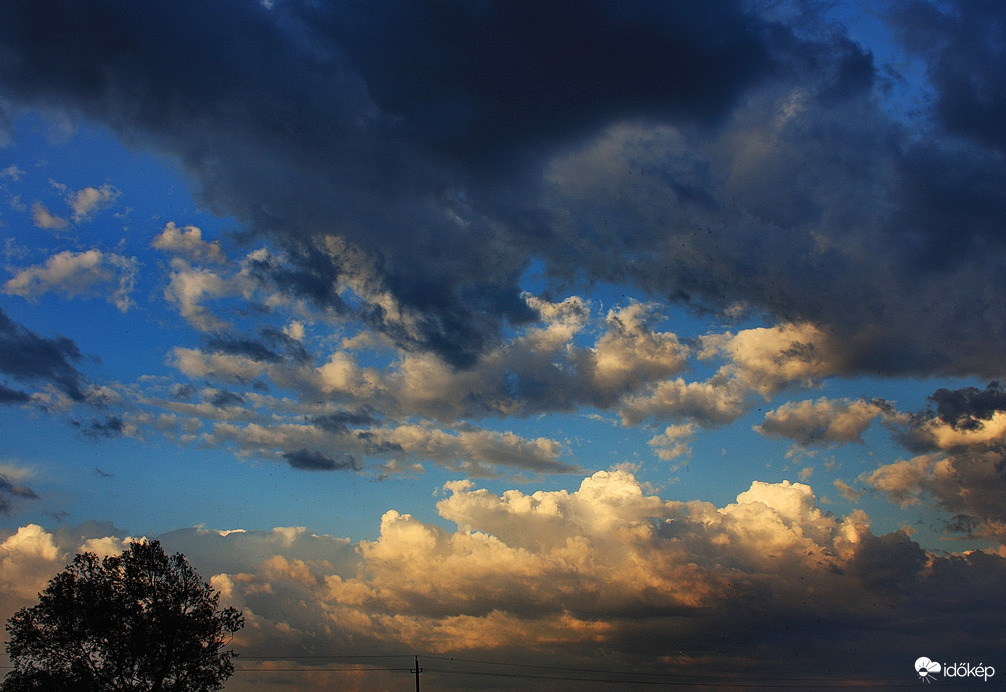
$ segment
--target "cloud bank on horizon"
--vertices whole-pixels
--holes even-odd
[[[0,5],[0,142],[18,156],[0,161],[6,279],[0,281],[0,408],[65,423],[88,445],[130,440],[185,449],[215,449],[313,474],[329,472],[415,480],[431,467],[453,475],[432,523],[398,510],[384,514],[379,539],[351,541],[303,533],[178,531],[178,548],[201,555],[227,597],[251,610],[248,644],[310,652],[321,635],[350,648],[459,650],[478,637],[484,650],[514,651],[531,636],[541,650],[669,653],[665,631],[696,647],[672,661],[697,672],[705,664],[750,671],[770,647],[820,641],[822,649],[868,658],[887,641],[844,643],[846,633],[876,632],[891,609],[929,614],[895,620],[906,657],[925,653],[920,631],[954,632],[992,652],[1006,649],[988,623],[1004,603],[988,586],[1002,577],[1006,531],[1006,390],[1006,165],[1006,13],[997,2],[572,2],[197,0],[10,0]],[[832,477],[828,488],[853,506],[868,498],[939,513],[946,535],[979,541],[988,551],[948,556],[914,541],[910,530],[874,534],[862,508],[834,517],[806,483],[754,483],[732,503],[666,501],[622,467],[598,473],[572,433],[537,422],[571,414],[643,438],[651,458],[636,465],[676,469],[706,432],[732,430],[789,444],[794,458],[866,444],[880,426],[898,453]],[[46,180],[48,163],[19,143],[43,119],[52,131],[94,127],[180,171],[199,205],[234,225],[224,234],[161,207],[140,219],[130,182],[85,173]],[[36,584],[83,544],[113,550],[122,531],[82,524],[80,536],[30,523],[9,531],[0,549],[6,583]],[[96,355],[80,346],[87,315],[99,308],[144,332],[140,374],[125,374],[129,348]],[[0,470],[0,514],[12,515],[41,497],[28,465],[9,449]],[[577,491],[478,491],[469,479],[524,481],[559,476],[585,478]],[[877,391],[906,379],[935,382],[922,405],[905,405]],[[719,635],[739,621],[763,623],[762,643]],[[979,618],[968,635],[948,624],[954,606]],[[80,308],[78,317],[41,318],[53,301]],[[856,394],[828,392],[828,382],[855,383]],[[962,599],[935,605],[949,583]],[[14,600],[30,598],[37,586],[13,587]]]
[[[820,510],[809,485],[755,482],[731,504],[668,501],[646,493],[631,473],[620,470],[588,476],[577,490],[491,493],[466,480],[449,483],[436,511],[456,526],[452,530],[391,510],[384,515],[378,539],[360,542],[309,533],[302,527],[282,527],[267,531],[180,530],[157,537],[171,550],[184,546],[190,560],[212,571],[211,584],[245,613],[247,625],[234,642],[247,657],[237,675],[244,689],[258,689],[255,683],[295,687],[298,675],[274,669],[285,656],[316,672],[310,679],[353,684],[353,657],[399,659],[405,651],[477,661],[489,656],[541,668],[578,665],[580,676],[599,668],[596,651],[603,649],[605,666],[657,675],[660,670],[673,684],[739,684],[748,676],[781,682],[904,682],[914,653],[930,648],[936,631],[944,654],[995,657],[1005,608],[999,593],[1006,560],[980,551],[954,556],[930,556],[903,532],[874,535],[862,510],[840,518]],[[116,553],[133,538],[102,533],[113,528],[94,524],[81,531],[48,531],[32,523],[0,543],[5,607],[28,600],[74,552]],[[355,671],[362,689],[374,689],[373,673]],[[325,655],[350,663],[337,675]],[[959,627],[962,611],[970,617],[966,631]]]

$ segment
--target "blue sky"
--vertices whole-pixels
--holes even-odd
[[[1002,28],[1006,17],[997,3],[536,3],[83,2],[72,5],[10,1],[0,12],[0,566],[6,618],[80,550],[113,551],[142,535],[185,553],[250,623],[236,643],[249,660],[226,689],[309,688],[325,679],[352,689],[395,689],[394,676],[326,671],[266,674],[270,656],[406,654],[695,674],[892,682],[921,654],[991,661],[1004,649],[1001,632],[984,625],[1006,608],[996,584],[1006,575],[1006,390],[1000,384],[1006,339]],[[441,671],[444,688],[508,684],[488,676],[460,681]],[[761,639],[745,634],[753,621],[765,622]],[[332,661],[292,658],[316,669]]]

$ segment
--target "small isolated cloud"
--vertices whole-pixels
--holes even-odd
[[[208,263],[221,264],[226,263],[226,258],[218,241],[208,242],[202,239],[202,230],[196,226],[188,225],[181,228],[177,227],[174,222],[169,222],[151,244],[156,249],[174,254],[194,263]]]
[[[14,181],[18,181],[26,172],[15,164],[12,164],[0,171],[0,178]]]
[[[46,293],[53,292],[61,294],[69,298],[86,296],[107,292],[107,299],[121,311],[125,312],[134,305],[131,298],[139,265],[137,259],[93,249],[83,252],[64,251],[49,257],[44,264],[20,269],[3,285],[3,291],[9,295],[18,295],[29,300],[36,300]]]
[[[63,230],[70,226],[70,222],[65,218],[54,215],[40,202],[34,202],[31,208],[32,218],[35,226],[42,229],[51,230]]]
[[[350,454],[342,454],[335,456],[327,456],[316,450],[311,450],[303,448],[298,450],[284,453],[283,457],[291,467],[302,470],[315,471],[358,470],[355,458]]]
[[[107,183],[98,188],[87,187],[69,194],[66,201],[73,211],[72,219],[76,224],[90,219],[97,211],[112,204],[120,195],[120,191]]]
[[[766,414],[763,424],[753,426],[756,431],[768,437],[790,439],[804,447],[851,443],[863,443],[862,434],[876,418],[889,412],[892,408],[885,402],[835,400],[822,397],[814,401],[789,402]]]
[[[683,456],[691,455],[691,448],[688,443],[696,430],[695,424],[691,423],[667,426],[664,433],[655,436],[649,440],[648,444],[655,449],[658,457],[666,461],[670,461]]]

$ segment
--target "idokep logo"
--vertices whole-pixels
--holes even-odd
[[[929,683],[935,679],[934,676],[939,674],[942,668],[940,664],[926,657],[921,657],[916,660],[914,668],[922,681]]]
[[[937,680],[940,674],[947,678],[977,678],[988,682],[995,674],[994,667],[982,664],[974,665],[967,663],[945,663],[941,664],[926,657],[921,657],[916,660],[914,667],[919,679],[927,684]]]

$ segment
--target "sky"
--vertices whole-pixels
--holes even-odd
[[[181,552],[247,621],[233,643],[241,657],[226,690],[405,690],[419,655],[424,689],[455,690],[917,686],[916,659],[1006,668],[1006,385],[1006,9],[994,0],[819,1],[385,0],[6,0],[0,8],[0,617],[26,605],[80,550],[109,555],[144,537]]]

